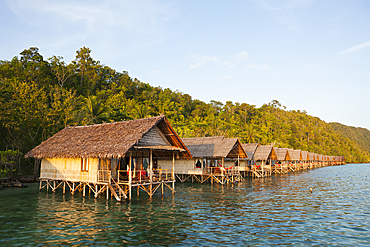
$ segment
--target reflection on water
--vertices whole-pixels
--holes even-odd
[[[159,194],[150,199],[144,194],[130,202],[118,203],[114,199],[107,201],[104,196],[96,199],[92,195],[84,198],[80,195],[63,195],[60,190],[56,193],[38,192],[38,184],[33,184],[26,189],[12,188],[0,189],[0,246],[15,246],[19,245],[38,246],[69,245],[79,246],[95,245],[232,245],[230,244],[261,246],[271,245],[362,246],[370,246],[370,205],[369,192],[370,164],[328,167],[291,174],[280,175],[262,179],[247,179],[241,184],[225,186],[214,184],[176,184],[177,193],[173,196],[169,191],[163,197]],[[313,194],[308,190],[313,187]]]

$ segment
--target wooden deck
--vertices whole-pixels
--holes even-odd
[[[64,194],[68,189],[72,195],[80,191],[85,197],[86,192],[93,193],[95,198],[102,194],[106,194],[107,200],[110,193],[118,202],[127,199],[131,199],[132,188],[136,188],[137,195],[139,195],[141,189],[151,197],[160,187],[163,196],[165,187],[169,188],[174,194],[174,184],[176,181],[172,170],[164,169],[154,169],[151,173],[148,169],[144,172],[143,170],[133,172],[127,171],[116,171],[102,170],[98,171],[98,179],[97,183],[77,181],[60,180],[44,178],[40,178],[40,184],[39,189],[41,190],[46,187],[47,191],[50,189],[54,193],[58,188],[62,188]]]

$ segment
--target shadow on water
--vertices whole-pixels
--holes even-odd
[[[91,195],[84,197],[79,194],[72,196],[68,194],[63,195],[61,190],[54,193],[44,191],[38,192],[38,184],[32,184],[26,189],[11,188],[0,190],[0,245],[12,246],[21,245],[36,246],[71,245],[75,246],[98,245],[216,245],[222,246],[231,244],[261,246],[271,245],[368,246],[370,242],[368,237],[370,229],[370,208],[369,189],[370,165],[345,165],[347,166],[329,167],[260,179],[247,179],[243,182],[235,185],[201,184],[176,184],[177,193],[173,196],[169,191],[163,197],[159,194],[150,199],[144,193],[130,202],[119,203],[112,199],[107,201],[103,196],[96,199]],[[313,194],[308,190],[313,187]]]

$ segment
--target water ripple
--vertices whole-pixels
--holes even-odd
[[[104,196],[100,198],[64,195],[59,190],[55,193],[39,192],[37,184],[33,184],[25,189],[12,188],[0,190],[0,246],[52,246],[56,245],[75,246],[127,245],[140,246],[180,246],[197,245],[220,246],[231,245],[248,246],[273,246],[278,245],[291,246],[370,246],[370,200],[368,196],[370,189],[370,164],[364,165],[350,165],[335,167],[328,167],[285,175],[280,175],[262,179],[246,179],[242,184],[222,186],[215,184],[177,184],[175,197],[169,192],[163,197],[157,194],[151,199],[142,194],[130,202],[119,203],[112,200],[107,201]],[[311,186],[314,193],[308,192]]]

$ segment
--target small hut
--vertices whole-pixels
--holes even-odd
[[[274,163],[272,168],[274,173],[282,174],[283,173],[288,173],[288,164],[291,159],[288,150],[288,148],[277,148],[275,147],[274,149],[277,157],[276,162],[272,162]]]
[[[301,164],[301,169],[304,170],[309,168],[309,156],[308,151],[301,151],[301,157],[302,155]]]
[[[253,172],[254,176],[258,177],[262,177],[271,176],[272,171],[271,166],[272,160],[276,160],[277,158],[273,145],[259,145],[254,155],[255,162],[255,166],[253,168]]]
[[[68,127],[62,130],[27,153],[25,157],[33,157],[41,160],[40,181],[40,189],[46,186],[54,191],[59,187],[63,187],[64,194],[67,186],[72,194],[78,191],[83,191],[84,196],[86,188],[93,192],[96,197],[104,192],[109,196],[109,191],[119,201],[127,198],[131,199],[132,188],[136,188],[138,194],[140,189],[148,193],[150,198],[158,188],[165,186],[169,188],[174,192],[174,178],[175,157],[191,158],[191,154],[171,126],[165,116],[159,116],[150,118],[85,126]],[[167,169],[158,169],[157,160],[161,158],[172,159],[171,167]]]
[[[308,153],[309,161],[308,169],[313,169],[314,167],[314,160],[315,154],[311,152]]]
[[[317,164],[318,167],[322,167],[322,155],[321,154],[317,154],[317,160],[318,166]]]
[[[300,166],[299,163],[302,159],[301,152],[301,150],[299,150],[289,149],[291,160],[290,166],[289,169],[294,172],[300,170]]]
[[[221,183],[221,184],[240,181],[241,177],[239,169],[240,160],[246,158],[247,156],[240,142],[237,138],[226,138],[222,136],[218,136],[214,137],[182,138],[183,142],[189,150],[193,158],[194,159],[183,159],[179,161],[179,165],[175,167],[175,172],[176,176],[181,182],[190,181],[197,181],[203,183],[207,181]],[[158,164],[162,168],[167,168],[171,165],[164,160],[160,160]]]
[[[241,163],[240,167],[240,171],[243,177],[244,176],[252,176],[254,163],[255,163],[254,155],[256,151],[259,144],[257,143],[248,143],[246,144],[242,144],[242,146],[246,153],[248,157]]]

